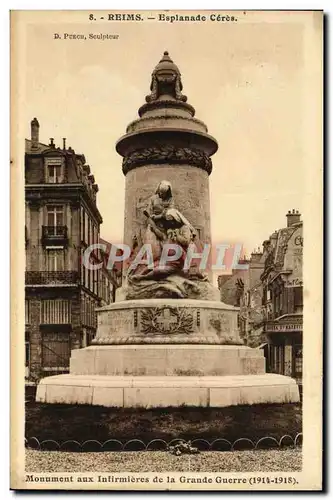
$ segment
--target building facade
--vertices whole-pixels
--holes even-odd
[[[247,268],[233,270],[232,274],[219,276],[218,281],[221,301],[228,304],[239,307],[239,324],[240,334],[245,344],[251,347],[257,347],[264,341],[263,330],[263,324],[264,316],[262,302],[262,283],[260,278],[264,268],[263,254],[259,249],[252,252],[250,259],[242,259],[238,264],[247,265]]]
[[[301,384],[302,378],[303,341],[302,337],[303,329],[303,279],[302,275],[303,259],[303,225],[300,214],[296,209],[287,213],[287,226],[273,233],[270,238],[264,242],[265,267],[261,278],[263,285],[263,304],[265,312],[265,320],[264,329],[268,344],[268,370],[272,372],[292,376]]]
[[[25,288],[25,312],[26,378],[33,382],[45,376],[69,371],[70,350],[88,346],[95,336],[97,324],[96,307],[113,302],[115,295],[115,289],[119,284],[119,278],[114,271],[110,271],[104,266],[100,269],[89,270],[84,264],[84,252],[89,245],[99,242],[100,228],[102,218],[96,203],[98,187],[83,154],[77,154],[71,147],[67,148],[65,138],[62,147],[56,147],[52,138],[47,146],[39,141],[39,123],[35,117],[31,123],[31,138],[26,140],[25,155],[25,199],[26,205],[25,220],[26,265]],[[102,262],[102,257],[97,249],[90,257],[90,263]]]
[[[287,222],[286,227],[272,233],[269,238],[263,242],[263,253],[259,250],[252,253],[250,259],[239,263],[248,263],[248,269],[235,269],[232,274],[218,277],[221,301],[239,307],[239,322],[240,334],[245,344],[251,347],[264,347],[267,363],[267,371],[294,377],[300,385],[302,381],[302,348],[303,312],[303,281],[302,277],[303,257],[303,226],[300,213],[295,210],[290,210],[286,216]]]

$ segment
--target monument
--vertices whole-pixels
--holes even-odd
[[[184,405],[217,407],[241,404],[295,402],[300,401],[296,381],[286,376],[265,373],[265,360],[262,350],[246,347],[240,338],[237,325],[238,309],[220,302],[218,290],[211,283],[209,273],[205,275],[196,262],[190,265],[186,259],[190,248],[200,249],[211,242],[210,223],[209,176],[212,170],[211,157],[218,148],[216,140],[208,134],[206,124],[194,117],[195,111],[182,93],[181,73],[166,51],[152,74],[151,92],[139,110],[139,118],[128,126],[126,133],[116,144],[117,151],[123,158],[123,172],[126,177],[124,242],[132,248],[131,260],[124,276],[124,285],[115,303],[99,309],[97,334],[91,346],[72,351],[69,374],[43,378],[38,385],[36,399],[40,402],[102,405],[112,407],[163,407]],[[141,251],[149,246],[151,250],[150,260],[144,261]],[[174,249],[173,259],[169,254],[167,249]]]

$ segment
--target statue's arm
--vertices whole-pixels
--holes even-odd
[[[160,220],[164,217],[165,213],[165,210],[163,213],[156,215],[158,214],[152,214],[151,217],[154,221]]]
[[[148,210],[144,210],[143,212],[146,217],[147,217],[148,223],[150,226],[152,231],[154,232],[158,239],[163,240],[165,239],[165,235],[163,231],[162,231],[157,227]]]
[[[150,226],[153,232],[154,232],[158,239],[163,240],[165,239],[165,235],[164,232],[159,229],[154,223],[154,221],[150,220]]]

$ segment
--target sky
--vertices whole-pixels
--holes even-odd
[[[264,18],[255,13],[239,14],[238,23],[174,23],[88,22],[88,12],[56,13],[43,18],[43,13],[26,15],[20,39],[21,116],[25,137],[30,137],[30,120],[36,116],[40,124],[40,141],[48,143],[50,137],[54,138],[57,146],[61,146],[63,136],[76,152],[84,154],[99,186],[98,205],[104,221],[101,227],[101,237],[113,242],[122,241],[125,179],[121,169],[121,157],[115,152],[115,143],[125,132],[126,126],[138,117],[137,112],[149,91],[152,71],[166,49],[182,73],[183,92],[196,110],[196,117],[206,123],[209,133],[217,139],[220,148],[213,158],[213,171],[210,178],[212,240],[227,243],[242,242],[247,256],[276,230],[285,225],[287,211],[294,208],[302,213],[304,206],[304,173],[305,147],[302,126],[304,119],[304,94],[302,85],[304,77],[304,23],[299,22],[298,15],[285,12]],[[84,33],[119,34],[119,40],[54,40],[54,33]]]

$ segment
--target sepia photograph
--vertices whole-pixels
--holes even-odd
[[[323,11],[189,11],[15,10],[11,12],[11,248],[16,263],[12,269],[11,358],[11,488],[19,490],[289,490],[322,490],[323,200]]]

